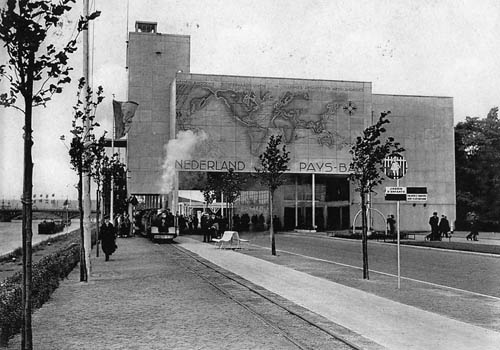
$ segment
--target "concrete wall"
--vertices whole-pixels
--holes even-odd
[[[401,202],[401,230],[430,230],[428,220],[434,211],[438,212],[439,216],[446,215],[452,224],[456,218],[455,160],[454,151],[453,99],[448,97],[385,95],[376,94],[372,96],[374,115],[377,119],[382,111],[392,111],[388,119],[392,122],[387,125],[387,136],[393,136],[407,150],[403,153],[408,165],[408,171],[406,176],[400,180],[400,186],[423,186],[428,188],[428,201],[420,203]],[[373,198],[374,206],[385,214],[391,213],[396,214],[396,203],[384,201],[384,192],[385,186],[396,186],[396,180],[387,180],[379,186],[378,194]]]
[[[164,147],[169,141],[170,86],[178,70],[189,72],[190,66],[190,37],[183,35],[169,35],[150,33],[131,32],[129,38],[128,58],[129,76],[129,84],[128,99],[139,103],[128,137],[128,165],[130,172],[130,178],[128,184],[129,193],[138,194],[149,194],[160,193],[160,183],[163,162],[165,155]]]

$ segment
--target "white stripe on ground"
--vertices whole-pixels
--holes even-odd
[[[183,247],[243,278],[327,318],[328,319],[370,339],[381,345],[393,350],[410,349],[447,349],[454,350],[485,349],[497,350],[500,343],[500,333],[396,302],[289,268],[233,251],[220,250],[209,244],[202,244],[186,238],[177,239]]]
[[[401,276],[401,279],[429,285],[433,286],[447,289],[470,294],[483,297],[491,298],[500,301],[500,297],[484,294],[463,289],[453,287],[434,283],[426,281]],[[360,267],[338,262],[333,261],[309,256],[287,251],[281,250],[277,250],[280,252],[302,257],[305,258],[318,261],[325,262],[345,267],[353,268],[359,270],[363,269]],[[369,269],[369,273],[370,272],[397,278],[397,275],[392,274],[375,270]],[[264,249],[270,250],[270,248],[254,245],[251,246],[258,247]]]

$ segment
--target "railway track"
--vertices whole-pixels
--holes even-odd
[[[364,349],[374,349],[379,347],[373,345],[362,346],[355,344],[342,336],[342,329],[338,332],[333,332],[331,322],[285,299],[249,282],[234,274],[176,245],[172,245],[179,256],[196,260],[196,264],[179,262],[181,266],[204,280],[214,288],[239,305],[290,342],[290,348],[294,348],[307,350],[312,349],[339,349],[343,350]],[[336,324],[334,327],[341,327]]]

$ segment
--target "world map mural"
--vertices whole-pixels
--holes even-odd
[[[203,141],[187,168],[180,163],[181,170],[192,170],[192,161],[206,161],[207,170],[225,170],[223,164],[239,171],[251,171],[258,165],[258,156],[264,151],[270,136],[281,134],[291,157],[290,171],[297,172],[343,173],[350,158],[348,150],[354,134],[359,134],[363,128],[365,119],[363,87],[315,86],[282,85],[274,86],[234,82],[218,82],[187,80],[178,80],[176,87],[176,131],[204,132],[207,136]],[[208,164],[213,164],[212,169],[208,169]]]

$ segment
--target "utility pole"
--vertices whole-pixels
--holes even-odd
[[[91,177],[89,172],[85,171],[83,174],[83,204],[84,218],[83,247],[85,268],[86,272],[84,281],[88,281],[88,277],[90,274],[91,265],[90,264],[91,240]],[[83,76],[87,85],[84,89],[84,99],[87,95],[87,88],[90,84],[89,75],[89,38],[88,27],[82,31],[83,37]],[[89,137],[90,121],[87,115],[84,125],[84,147],[89,147]],[[86,18],[89,14],[89,0],[83,0],[83,16]]]

